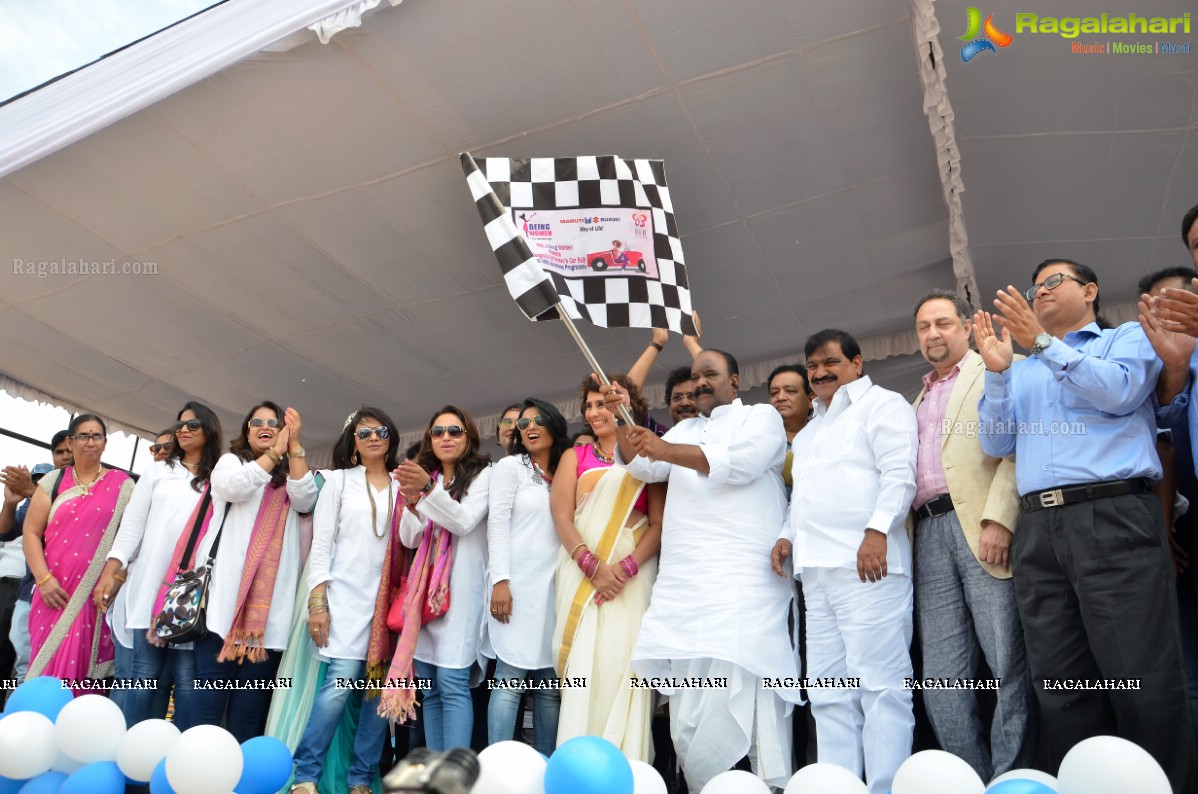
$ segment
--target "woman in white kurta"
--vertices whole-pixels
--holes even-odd
[[[240,743],[262,734],[272,692],[270,687],[287,644],[300,567],[299,513],[312,511],[318,493],[300,441],[300,415],[293,409],[286,410],[268,400],[251,409],[241,424],[241,432],[217,464],[211,477],[213,494],[228,504],[228,517],[223,520],[210,583],[207,617],[208,634],[196,643],[196,678],[201,684],[193,696],[196,724],[224,725]],[[201,546],[199,560],[210,557],[217,535],[210,532]],[[231,688],[250,683],[250,688]]]
[[[448,611],[420,627],[414,655],[416,676],[429,682],[431,688],[422,692],[423,718],[426,747],[435,751],[470,746],[473,724],[470,680],[476,667],[484,598],[483,585],[486,569],[486,520],[491,471],[488,457],[479,452],[479,433],[473,420],[458,407],[446,405],[428,422],[416,457],[401,464],[396,474],[408,503],[400,526],[402,543],[415,550],[426,540],[433,550],[446,532],[450,558]]]
[[[512,454],[495,465],[491,483],[488,534],[490,600],[482,652],[497,661],[488,711],[488,731],[490,743],[513,739],[520,698],[525,687],[533,688],[534,748],[548,756],[555,749],[559,706],[551,648],[554,625],[554,577],[559,545],[550,508],[549,487],[563,452],[569,448],[569,432],[563,416],[551,405],[531,398],[526,400],[511,443]]]
[[[146,684],[157,685],[169,670],[174,683],[175,712],[173,722],[184,731],[193,724],[192,698],[195,675],[195,655],[191,644],[160,645],[146,636],[160,607],[165,581],[173,581],[179,567],[194,568],[195,560],[181,560],[181,547],[191,534],[222,444],[221,426],[214,412],[200,403],[188,402],[174,424],[175,444],[170,459],[154,463],[141,478],[128,504],[96,590],[99,594],[118,592],[109,611],[114,640],[129,649],[127,670],[118,664],[117,678],[133,679],[136,687],[126,691],[122,706],[128,725],[159,715],[154,706],[156,690],[145,688]],[[201,519],[201,528],[215,532],[225,508],[221,500],[212,498]]]
[[[372,636],[372,624],[378,631],[379,591],[389,547],[398,544],[394,513],[399,491],[389,472],[395,467],[398,441],[388,416],[376,408],[363,408],[350,417],[334,450],[334,467],[316,504],[309,564],[309,630],[314,652],[328,665],[295,755],[295,782],[291,792],[315,793],[327,752],[350,693],[363,682]],[[377,714],[377,699],[367,698],[362,704],[348,779],[352,794],[368,791],[387,735],[387,722]]]

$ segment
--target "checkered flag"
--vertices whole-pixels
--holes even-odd
[[[682,248],[661,160],[626,160],[613,156],[515,159],[486,157],[479,164],[468,152],[461,155],[462,166],[488,240],[499,261],[509,292],[529,319],[554,319],[553,306],[559,301],[568,316],[603,327],[667,328],[681,334],[696,335]],[[614,239],[602,246],[560,242],[562,232],[591,232],[589,240],[618,233],[629,240]],[[616,231],[621,228],[631,229],[633,237]],[[524,230],[517,228],[516,218],[523,219]]]

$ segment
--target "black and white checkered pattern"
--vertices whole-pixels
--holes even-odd
[[[554,319],[557,315],[552,309],[558,299],[569,316],[603,327],[667,328],[681,334],[696,335],[681,242],[661,160],[626,160],[613,156],[588,156],[557,158],[484,158],[480,164],[467,152],[461,155],[462,165],[491,247],[495,252],[512,296],[529,319]],[[566,276],[542,268],[513,221],[512,209],[560,209],[599,210],[605,207],[637,208],[651,213],[658,279],[639,274],[577,277]]]

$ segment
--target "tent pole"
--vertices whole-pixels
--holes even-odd
[[[573,337],[594,372],[598,377],[603,385],[610,385],[610,381],[599,364],[597,360],[560,302],[554,304],[559,316]],[[626,407],[622,405],[618,408],[620,415],[624,422],[631,427],[636,425]]]

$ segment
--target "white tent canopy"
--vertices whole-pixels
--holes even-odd
[[[833,325],[863,339],[870,375],[910,392],[924,368],[910,327],[913,301],[931,287],[967,288],[975,304],[1009,282],[1026,286],[1032,267],[1047,256],[1068,256],[1096,268],[1105,306],[1124,318],[1139,276],[1189,261],[1177,237],[1180,218],[1198,199],[1198,55],[1076,55],[1059,35],[1020,34],[1011,46],[962,63],[965,2],[640,0],[600,3],[535,0],[515,5],[444,0],[384,4],[322,45],[308,27],[352,24],[375,3],[231,0],[0,109],[0,243],[20,263],[130,262],[141,275],[0,275],[0,371],[6,391],[93,410],[124,426],[151,432],[168,423],[186,399],[200,399],[231,424],[263,396],[300,408],[311,446],[328,445],[349,412],[365,402],[385,409],[404,432],[416,430],[444,402],[456,402],[483,418],[530,394],[561,402],[576,417],[575,385],[587,367],[563,328],[526,321],[507,294],[458,166],[458,152],[514,157],[605,154],[665,160],[706,343],[734,352],[751,387],[778,361],[797,361],[807,335]],[[644,347],[649,332],[583,329],[601,361],[613,372],[626,369]],[[666,371],[687,361],[676,339],[653,372],[658,404]],[[1050,11],[1062,17],[1096,13],[1093,4],[1061,0]],[[1192,9],[1181,0],[1160,0],[1150,13],[1174,17]]]

